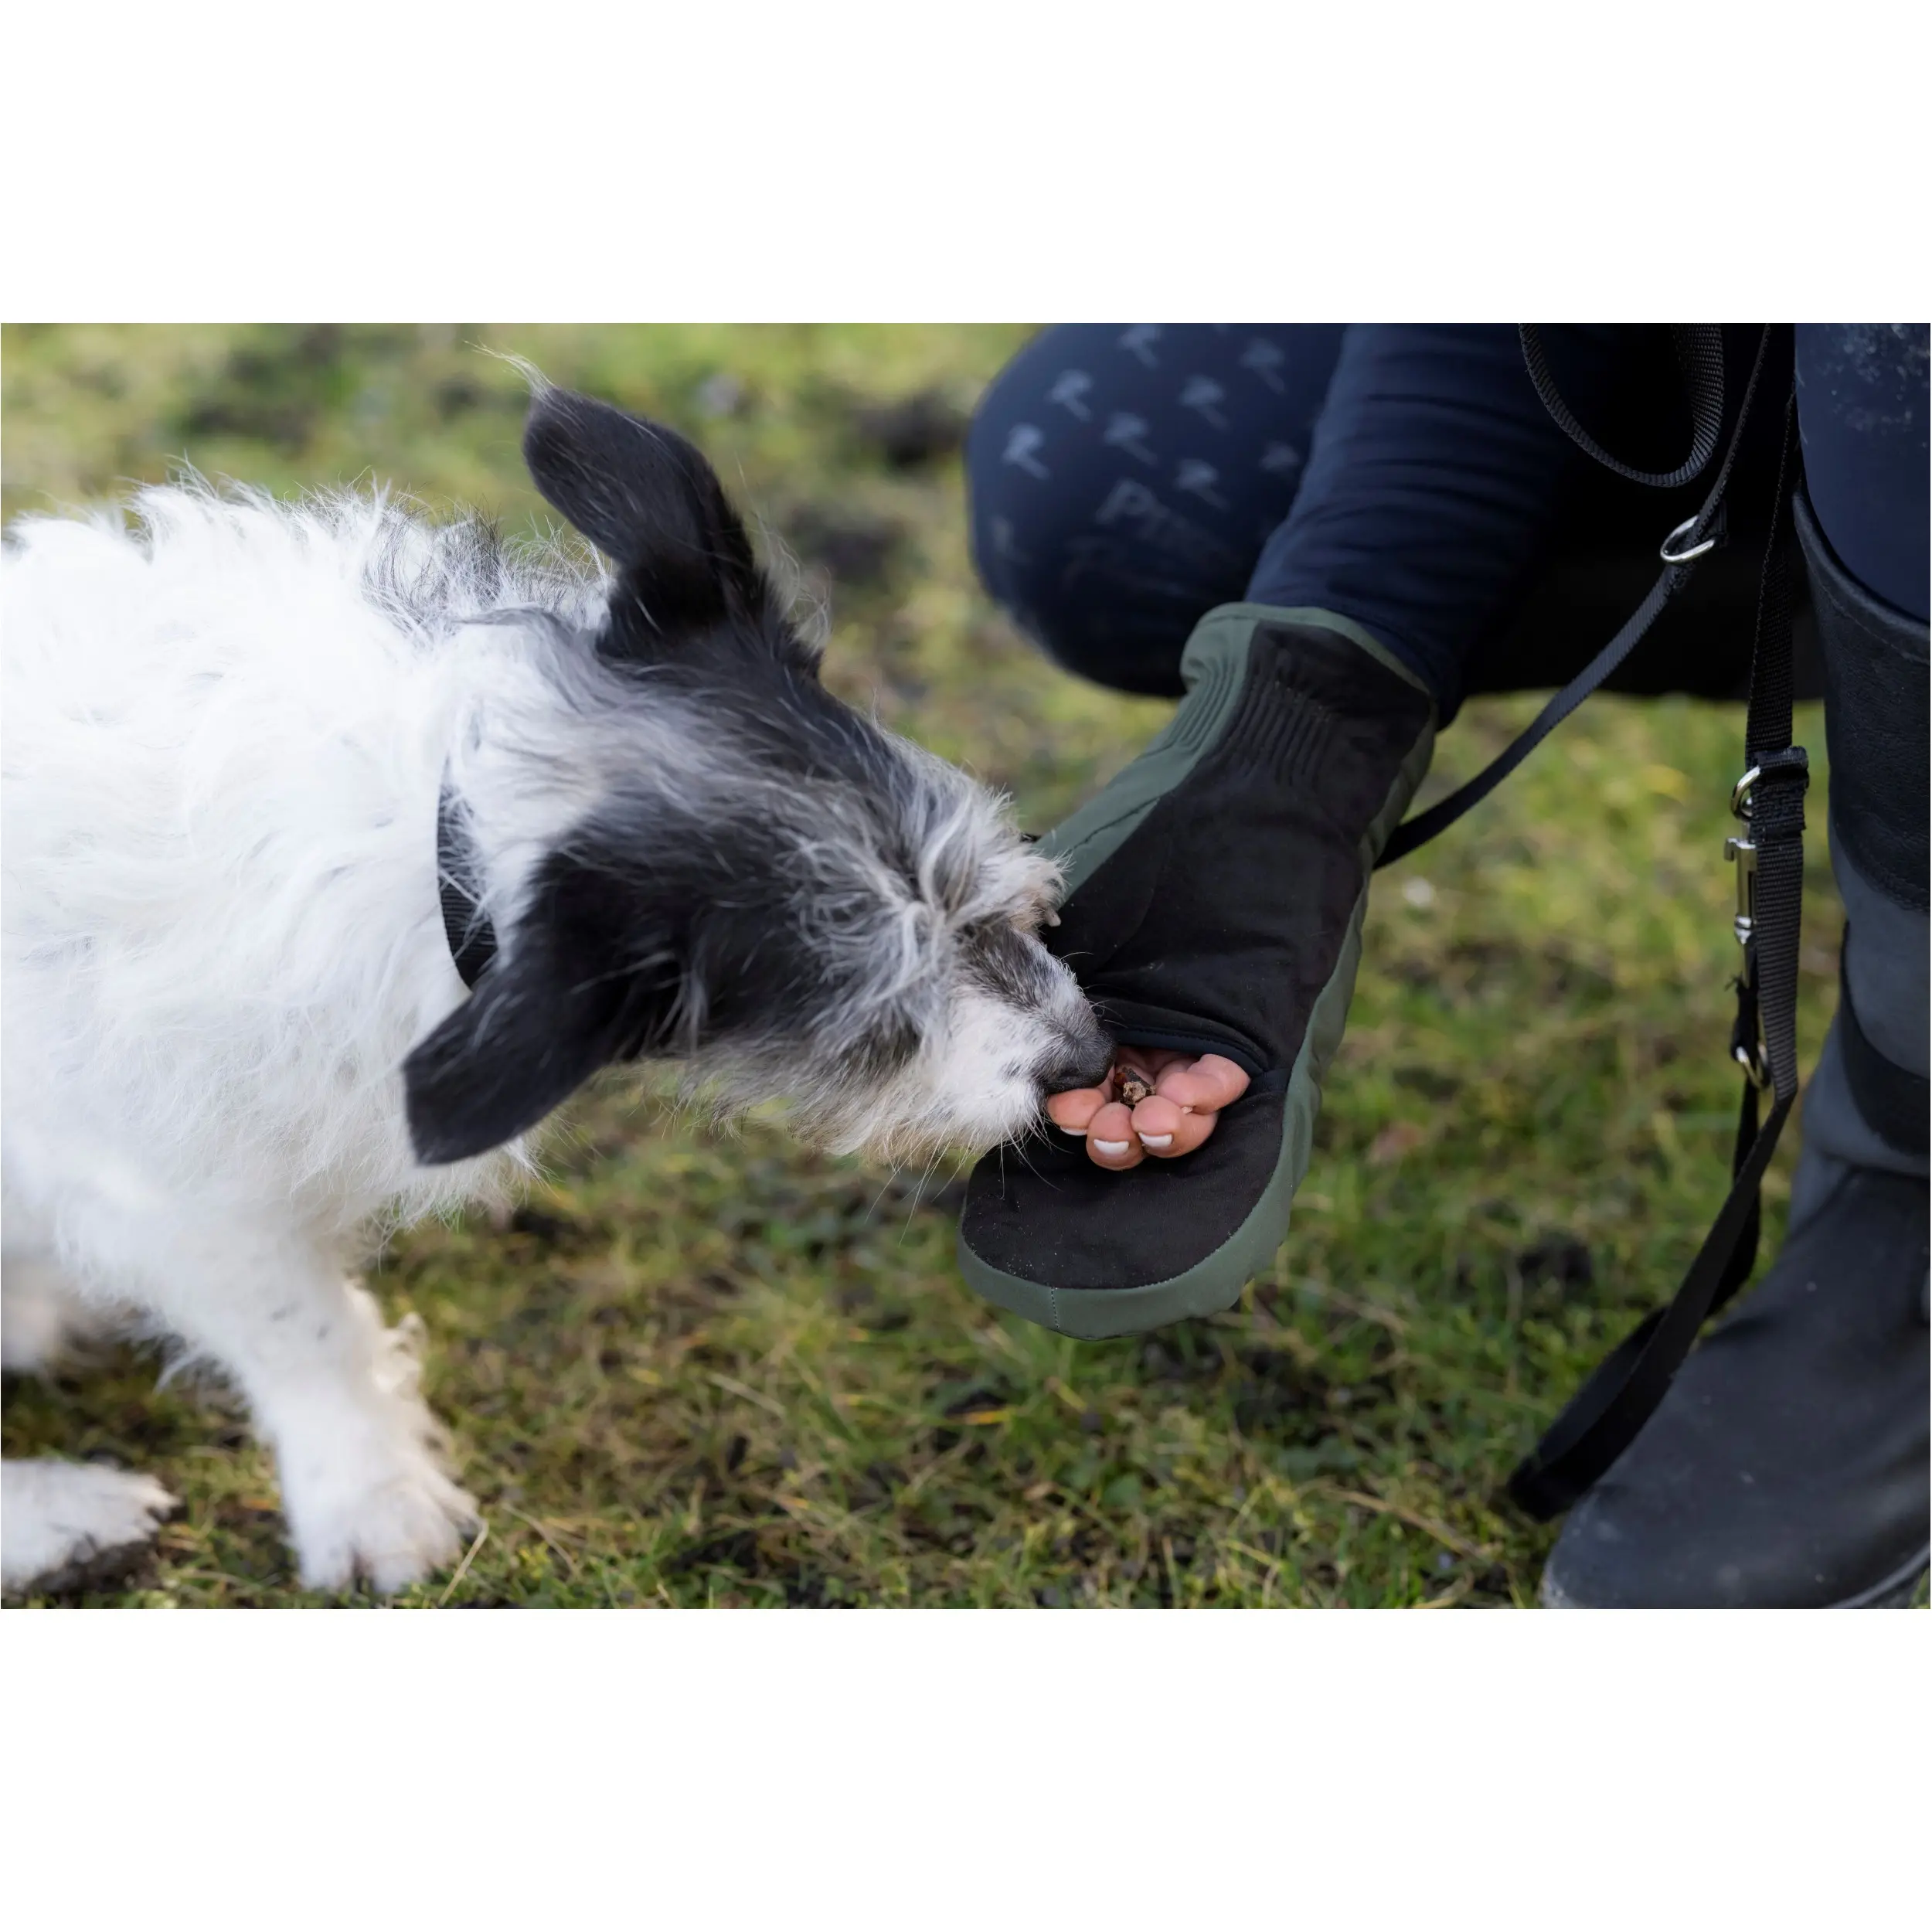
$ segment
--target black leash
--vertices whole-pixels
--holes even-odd
[[[1723,369],[1723,330],[1716,325],[1672,325],[1670,332],[1679,366],[1692,407],[1693,422],[1692,447],[1683,463],[1669,472],[1648,472],[1624,464],[1592,439],[1565,403],[1554,379],[1536,325],[1520,325],[1519,332],[1528,373],[1547,412],[1570,437],[1597,462],[1629,480],[1651,487],[1668,488],[1692,481],[1702,473],[1716,445],[1722,425]]]
[[[1638,609],[1598,655],[1550,699],[1532,724],[1488,766],[1454,793],[1398,827],[1376,862],[1378,868],[1393,863],[1437,835],[1486,797],[1623,663],[1671,600],[1688,582],[1698,563],[1724,539],[1724,498],[1767,362],[1773,331],[1768,325],[1760,338],[1736,424],[1715,481],[1697,515],[1672,532],[1659,549],[1665,569]],[[1522,328],[1526,358],[1546,407],[1581,448],[1632,480],[1672,485],[1700,474],[1714,447],[1723,413],[1723,370],[1721,350],[1684,352],[1679,360],[1692,387],[1693,443],[1690,456],[1678,469],[1659,478],[1631,469],[1608,456],[1588,437],[1547,383],[1548,372],[1536,329],[1527,324]],[[1699,338],[1719,332],[1700,328],[1687,332]]]
[[[1804,799],[1808,777],[1806,752],[1792,743],[1793,505],[1798,468],[1794,392],[1787,400],[1774,516],[1760,580],[1746,735],[1746,767],[1730,801],[1743,829],[1725,845],[1738,871],[1735,934],[1743,949],[1730,1050],[1745,1070],[1729,1196],[1675,1295],[1641,1322],[1598,1366],[1509,1479],[1511,1498],[1530,1515],[1544,1521],[1570,1508],[1617,1460],[1655,1410],[1706,1321],[1737,1291],[1756,1264],[1762,1181],[1797,1094],[1796,1006],[1803,871]],[[1386,864],[1433,838],[1489,793],[1621,662],[1720,535],[1725,492],[1767,362],[1774,329],[1767,325],[1720,471],[1699,514],[1664,543],[1665,573],[1617,634],[1498,758],[1449,798],[1400,828],[1379,862]],[[1717,332],[1687,328],[1675,332],[1693,413],[1692,452],[1679,469],[1660,476],[1638,472],[1611,458],[1590,439],[1556,395],[1535,330],[1522,330],[1532,379],[1555,420],[1586,451],[1632,479],[1668,487],[1699,474],[1714,444],[1722,408],[1722,349],[1707,340]],[[1760,1124],[1760,1096],[1769,1094],[1770,1111]]]
[[[1808,755],[1792,742],[1791,551],[1796,438],[1794,401],[1787,404],[1785,440],[1778,470],[1779,498],[1761,583],[1747,734],[1746,770],[1733,792],[1733,809],[1743,828],[1726,846],[1739,870],[1736,934],[1743,948],[1731,1050],[1745,1070],[1729,1196],[1675,1297],[1644,1320],[1600,1366],[1509,1479],[1511,1497],[1532,1516],[1544,1521],[1567,1509],[1618,1459],[1655,1411],[1706,1322],[1747,1281],[1757,1260],[1762,1180],[1798,1094],[1796,1011]],[[1760,1096],[1769,1094],[1770,1111],[1760,1126]]]

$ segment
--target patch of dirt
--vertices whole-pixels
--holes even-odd
[[[968,421],[965,413],[939,390],[924,390],[891,402],[861,408],[855,415],[855,426],[862,440],[893,469],[907,470],[923,467],[955,452],[963,443]]]

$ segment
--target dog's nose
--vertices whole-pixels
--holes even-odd
[[[1063,1043],[1063,1049],[1043,1068],[1041,1077],[1045,1089],[1049,1093],[1098,1087],[1106,1077],[1112,1063],[1112,1043],[1097,1032],[1090,1037],[1070,1038]]]

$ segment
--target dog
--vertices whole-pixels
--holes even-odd
[[[557,543],[513,550],[474,517],[440,524],[381,491],[282,501],[186,475],[108,512],[20,519],[4,546],[4,1346],[9,1369],[36,1369],[97,1311],[120,1309],[233,1382],[275,1456],[287,1527],[305,1587],[397,1592],[454,1560],[478,1520],[418,1387],[417,1332],[390,1328],[345,1270],[373,1233],[493,1199],[532,1167],[533,1131],[597,1070],[621,1062],[679,1062],[689,1089],[727,1113],[777,1098],[813,1144],[896,1161],[985,1148],[1030,1131],[1045,1094],[1101,1078],[1110,1043],[1070,971],[1040,942],[1060,881],[981,785],[837,699],[705,457],[675,432],[536,379],[522,446],[537,490],[606,562]],[[173,1498],[138,1473],[47,1459],[4,1465],[4,1585],[17,1593],[150,1539]]]

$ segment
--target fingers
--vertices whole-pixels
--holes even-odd
[[[1236,1063],[1221,1056],[1209,1054],[1189,1063],[1170,1065],[1158,1075],[1156,1092],[1181,1108],[1211,1114],[1237,1100],[1249,1086],[1249,1077]]]
[[[1247,1075],[1233,1061],[1212,1053],[1192,1060],[1165,1049],[1124,1047],[1119,1053],[1117,1066],[1133,1070],[1154,1084],[1155,1091],[1131,1110],[1114,1097],[1117,1087],[1074,1090],[1049,1097],[1046,1104],[1049,1118],[1063,1132],[1087,1139],[1089,1158],[1109,1171],[1128,1172],[1147,1157],[1173,1160],[1196,1150],[1213,1133],[1217,1111],[1240,1097],[1250,1083]]]
[[[1075,1090],[1051,1096],[1046,1103],[1049,1117],[1064,1132],[1087,1138],[1089,1156],[1096,1164],[1111,1170],[1124,1171],[1138,1165],[1144,1156],[1128,1109],[1100,1089]]]
[[[1095,1111],[1089,1122],[1087,1135],[1089,1158],[1110,1171],[1124,1172],[1138,1165],[1144,1158],[1171,1159],[1190,1153],[1202,1145],[1214,1131],[1217,1117],[1213,1113],[1183,1113],[1172,1101],[1155,1094],[1131,1111],[1118,1102],[1111,1102]]]
[[[1217,1117],[1213,1111],[1184,1113],[1173,1101],[1158,1094],[1143,1102],[1134,1111],[1131,1118],[1134,1134],[1146,1153],[1156,1158],[1176,1158],[1199,1148],[1214,1131]]]
[[[1191,1116],[1185,1114],[1173,1101],[1156,1094],[1143,1100],[1132,1111],[1132,1124],[1135,1131],[1149,1151],[1161,1152],[1168,1151],[1176,1131]]]
[[[1094,1114],[1109,1101],[1110,1095],[1101,1089],[1077,1089],[1049,1095],[1046,1103],[1046,1111],[1056,1126],[1072,1134],[1084,1134]]]
[[[1110,1101],[1092,1116],[1088,1124],[1087,1136],[1089,1157],[1097,1164],[1111,1171],[1124,1172],[1139,1165],[1144,1156],[1141,1145],[1135,1133],[1129,1110],[1118,1101]]]
[[[1215,1129],[1217,1116],[1213,1112],[1182,1113],[1171,1102],[1156,1095],[1136,1108],[1132,1119],[1135,1133],[1146,1153],[1155,1158],[1173,1159],[1191,1152],[1202,1145]]]

